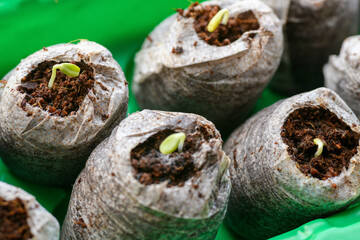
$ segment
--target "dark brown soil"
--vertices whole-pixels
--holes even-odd
[[[257,19],[252,11],[247,11],[238,15],[235,17],[230,17],[228,21],[227,25],[220,24],[216,30],[211,33],[207,31],[207,26],[210,21],[216,14],[216,13],[222,9],[217,5],[209,5],[196,7],[200,5],[197,2],[190,5],[187,11],[180,9],[176,10],[180,15],[187,18],[191,17],[195,19],[194,26],[195,31],[197,32],[198,36],[210,45],[223,46],[227,45],[235,41],[241,37],[243,33],[252,30],[257,30],[260,26]]]
[[[193,154],[199,149],[201,143],[214,137],[212,130],[204,125],[191,133],[186,133],[186,138],[182,153],[175,152],[167,155],[162,154],[159,150],[160,145],[164,139],[175,132],[174,130],[164,130],[155,134],[133,149],[131,153],[131,163],[134,170],[134,177],[141,183],[147,185],[160,183],[169,180],[167,187],[177,186],[182,186],[185,182],[197,173],[201,169],[197,169],[194,164]]]
[[[80,75],[77,77],[70,77],[57,70],[57,75],[54,83],[51,89],[49,90],[48,85],[51,75],[53,65],[58,64],[58,62],[50,61],[46,61],[41,63],[24,78],[17,90],[26,94],[21,104],[22,108],[26,111],[26,103],[40,108],[51,113],[51,114],[62,117],[70,115],[75,115],[85,97],[89,91],[94,85],[94,73],[92,68],[82,61],[80,62],[70,62],[80,67]]]
[[[18,198],[10,201],[6,201],[6,200],[0,197],[0,240],[27,240],[33,237],[31,233],[30,228],[27,223],[28,215],[23,202]]]
[[[344,168],[348,168],[351,157],[356,154],[360,136],[359,134],[351,130],[349,126],[340,119],[333,113],[326,109],[313,106],[315,107],[307,107],[295,110],[287,118],[283,126],[281,135],[284,141],[288,146],[288,152],[294,161],[298,163],[299,169],[305,174],[323,180],[337,176],[341,173]],[[314,155],[317,150],[317,146],[313,141],[316,137],[326,142],[322,154],[315,158]]]

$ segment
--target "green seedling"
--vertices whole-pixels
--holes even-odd
[[[179,132],[181,133],[175,133],[168,136],[161,144],[159,149],[162,154],[170,154],[177,150],[181,153],[183,149],[183,145],[186,138],[186,137],[185,133]]]
[[[225,8],[225,9],[220,10],[210,21],[207,27],[208,32],[214,32],[220,24],[226,25],[228,21],[229,17],[229,10]]]
[[[48,86],[49,89],[51,89],[55,80],[56,76],[56,71],[59,69],[61,72],[70,77],[75,77],[79,76],[80,72],[80,68],[77,66],[73,64],[69,63],[64,63],[60,64],[55,64],[52,69],[52,73]]]

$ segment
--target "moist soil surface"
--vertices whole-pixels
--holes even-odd
[[[356,154],[360,136],[359,134],[351,130],[349,126],[340,119],[333,113],[326,109],[314,106],[297,109],[290,114],[283,125],[281,135],[283,140],[288,146],[288,152],[292,159],[296,162],[299,169],[305,174],[323,180],[337,176],[341,173],[344,168],[348,168],[351,158]],[[314,142],[315,137],[321,139],[325,144],[322,154],[318,157],[314,157],[315,152],[317,151],[318,147]]]
[[[197,169],[194,164],[193,154],[200,149],[200,144],[214,137],[212,130],[205,125],[198,128],[198,130],[191,133],[186,133],[186,139],[184,143],[183,150],[180,154],[178,151],[166,155],[162,154],[159,150],[160,145],[164,139],[176,131],[168,129],[167,130],[163,130],[153,135],[133,149],[131,153],[131,164],[134,170],[134,177],[141,183],[147,185],[160,183],[165,181],[169,181],[166,187],[181,186],[189,179],[201,170]]]
[[[238,15],[235,17],[230,17],[226,25],[220,24],[216,30],[211,33],[207,31],[207,26],[211,20],[221,8],[217,5],[208,5],[204,6],[197,3],[197,2],[190,5],[188,9],[184,11],[183,9],[177,9],[177,12],[182,16],[186,18],[194,18],[194,28],[200,38],[202,39],[210,45],[223,46],[227,45],[235,41],[241,37],[243,33],[253,30],[257,30],[260,26],[257,19],[252,11],[247,11]]]
[[[92,68],[82,61],[80,62],[70,62],[80,67],[80,73],[78,77],[71,77],[67,76],[58,69],[55,81],[51,89],[48,88],[48,84],[51,76],[53,65],[58,64],[58,62],[52,61],[46,61],[41,63],[24,78],[17,90],[26,94],[20,106],[26,111],[26,103],[40,108],[51,113],[53,115],[64,117],[70,115],[75,115],[85,97],[89,91],[94,85],[94,73]]]
[[[27,240],[33,237],[31,233],[30,228],[27,223],[28,215],[23,202],[19,198],[13,199],[15,200],[8,201],[0,197],[0,240]]]

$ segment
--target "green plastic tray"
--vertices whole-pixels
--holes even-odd
[[[175,8],[184,8],[190,4],[187,0],[158,0],[154,1],[142,0],[104,0],[100,1],[92,0],[0,0],[0,78],[19,63],[21,59],[45,46],[67,42],[77,39],[88,39],[99,43],[107,47],[122,67],[131,86],[133,63],[134,55],[149,32],[166,17],[173,13]],[[324,219],[317,219],[289,232],[273,238],[277,240],[286,239],[325,239],[329,240],[336,239],[360,239],[360,207],[356,207]],[[32,184],[17,178],[11,174],[0,159],[0,180],[22,188],[35,196],[42,205],[56,216],[61,224],[65,215],[72,188],[62,188],[46,187]],[[266,89],[257,103],[252,114],[284,97],[271,91],[270,89]],[[238,239],[222,224],[216,239],[221,240],[233,240]],[[140,110],[130,90],[130,98],[128,112],[131,113]]]

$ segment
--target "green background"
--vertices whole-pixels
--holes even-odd
[[[0,0],[0,78],[18,64],[20,60],[43,47],[59,43],[65,43],[77,39],[88,39],[99,43],[107,47],[122,67],[131,86],[133,63],[133,57],[142,44],[143,40],[151,30],[167,16],[174,13],[174,8],[186,8],[190,3],[186,0],[158,0],[154,1],[144,0],[52,0]],[[360,239],[360,208],[353,208],[325,219],[318,219],[308,223],[294,230],[274,238],[279,239]],[[24,181],[13,176],[0,159],[0,180],[22,188],[35,196],[39,202],[62,222],[70,196],[71,188],[58,188],[39,186]],[[259,100],[252,113],[254,113],[284,97],[271,91],[270,89],[266,89]],[[223,224],[217,236],[217,240],[228,240],[237,239]],[[129,113],[140,110],[130,90]]]

